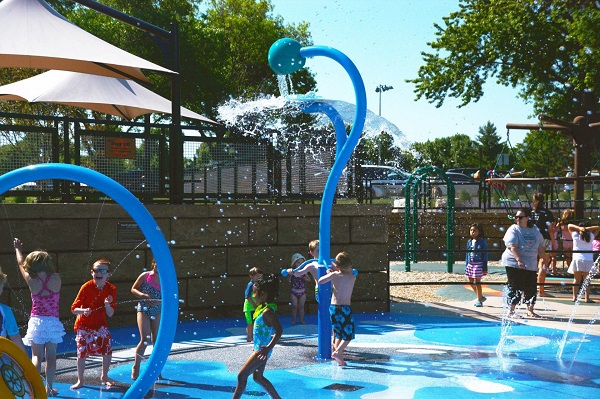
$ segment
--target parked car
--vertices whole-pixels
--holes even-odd
[[[381,198],[400,197],[404,195],[404,190],[405,184],[410,175],[409,173],[395,167],[379,165],[362,165],[360,169],[361,169],[360,179],[365,189],[369,191],[371,198]]]
[[[484,168],[449,168],[446,173],[457,173],[466,175],[468,177],[473,178],[474,174],[478,171],[479,171],[485,175],[486,169]]]
[[[472,178],[465,174],[456,172],[445,172],[446,175],[454,185],[455,190],[455,194],[458,195],[460,191],[464,191],[468,192],[472,196],[477,196],[479,189],[479,183]],[[432,189],[432,193],[434,197],[445,196],[447,195],[447,186],[442,178],[437,177],[431,182],[436,185]]]

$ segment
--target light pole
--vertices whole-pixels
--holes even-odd
[[[382,92],[384,92],[393,89],[393,87],[392,86],[382,85],[380,84],[375,90],[378,94],[379,92],[379,116],[381,116],[381,101],[382,95],[381,97]]]
[[[381,116],[381,104],[382,92],[384,92],[393,89],[393,87],[391,86],[384,85],[380,84],[380,85],[376,87],[375,91],[380,94],[379,95],[379,116]],[[381,142],[381,138],[379,139],[378,148],[378,164],[381,164],[382,153]]]

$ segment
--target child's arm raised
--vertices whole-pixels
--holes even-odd
[[[22,244],[20,240],[18,238],[14,238],[13,243],[13,244],[15,251],[16,259],[18,263],[19,267],[19,269],[22,275],[26,282],[30,282],[28,281],[31,280],[31,276],[29,274],[24,268],[24,262],[25,258],[23,255],[22,248]]]

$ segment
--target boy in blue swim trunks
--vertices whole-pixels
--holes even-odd
[[[344,351],[352,339],[354,339],[355,327],[354,320],[351,308],[351,297],[356,277],[354,276],[352,263],[349,255],[345,252],[341,252],[336,257],[331,269],[327,270],[327,274],[320,278],[318,282],[321,284],[331,281],[332,285],[332,295],[330,309],[330,313],[333,333],[332,352],[332,358],[337,361],[339,366],[345,366],[344,355]]]

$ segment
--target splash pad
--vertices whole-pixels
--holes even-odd
[[[597,372],[600,368],[596,355],[600,349],[597,336],[582,337],[575,332],[566,343],[562,360],[556,358],[556,340],[563,334],[554,329],[522,323],[512,325],[501,357],[495,352],[500,332],[499,320],[485,321],[470,317],[467,308],[459,315],[432,315],[404,310],[391,314],[365,314],[358,318],[359,329],[357,339],[349,349],[351,367],[344,369],[321,363],[296,366],[289,364],[289,359],[302,356],[305,352],[288,353],[286,345],[280,348],[281,354],[275,353],[270,365],[276,364],[277,357],[288,363],[271,374],[277,382],[285,381],[290,386],[286,393],[300,396],[314,391],[317,397],[373,398],[385,397],[446,398],[450,396],[476,398],[483,394],[499,398],[510,398],[530,396],[543,390],[558,398],[577,396],[591,398],[598,387]],[[229,388],[235,385],[235,373],[230,372],[214,359],[222,360],[227,349],[235,354],[244,343],[234,341],[237,334],[223,335],[225,331],[234,330],[237,320],[213,321],[218,328],[195,335],[185,335],[178,337],[181,347],[195,343],[197,352],[202,351],[202,340],[214,346],[223,345],[210,354],[211,362],[203,359],[184,360],[170,360],[163,369],[164,374],[176,382],[171,386],[166,385],[155,387],[155,397],[200,397],[223,398],[230,397]],[[145,377],[152,383],[162,367],[153,367],[157,358],[151,358],[142,371],[142,376],[126,393],[125,397],[141,397],[142,387],[135,385]],[[310,346],[311,332],[297,328],[286,328],[291,343],[297,342],[307,353],[314,351]],[[112,368],[110,375],[119,381],[128,382],[129,365]],[[16,180],[14,184],[31,180],[51,178],[70,178],[63,176],[33,174]],[[63,386],[60,397],[98,397],[94,390],[91,396],[67,391]],[[338,149],[343,150],[350,137],[338,137]],[[318,262],[323,269],[328,265],[329,259],[322,252]],[[74,175],[73,180],[95,186],[90,180]],[[122,397],[121,393],[101,392],[101,397]],[[318,335],[326,337],[328,347],[329,331]],[[579,351],[582,342],[587,351]],[[211,381],[210,384],[197,381]]]

